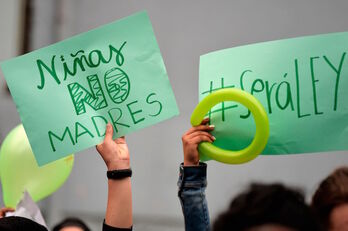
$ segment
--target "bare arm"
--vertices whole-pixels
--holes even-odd
[[[131,180],[129,176],[125,178],[116,180],[114,179],[108,179],[108,197],[106,213],[105,219],[105,223],[110,226],[120,228],[131,228],[133,223],[132,218],[132,203]],[[97,145],[97,150],[100,154],[104,161],[107,167],[108,171],[112,170],[129,169],[130,165],[129,151],[124,137],[118,138],[114,140],[112,139],[113,133],[113,128],[111,124],[108,124],[106,130],[105,138],[102,144]]]

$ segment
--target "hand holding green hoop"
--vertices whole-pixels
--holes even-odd
[[[260,102],[253,96],[249,93],[239,89],[222,89],[212,93],[203,99],[195,108],[191,116],[191,122],[192,126],[196,126],[200,124],[204,117],[212,107],[221,102],[226,101],[235,101],[240,103],[249,109],[253,115],[256,127],[255,137],[254,138],[249,146],[241,150],[237,151],[226,150],[218,147],[208,142],[203,142],[198,146],[198,150],[201,156],[201,160],[205,156],[220,162],[231,164],[239,164],[247,162],[257,157],[264,149],[267,143],[269,135],[269,121],[265,110]]]

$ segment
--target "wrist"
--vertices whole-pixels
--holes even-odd
[[[130,178],[132,175],[132,171],[129,167],[129,169],[123,169],[107,171],[107,178],[110,180],[121,180],[126,178]]]
[[[198,166],[199,164],[199,159],[195,160],[190,160],[184,159],[184,161],[183,165],[186,166]]]
[[[111,161],[107,163],[106,163],[108,171],[124,169],[129,169],[130,167],[130,161],[128,160],[118,160],[114,161]]]

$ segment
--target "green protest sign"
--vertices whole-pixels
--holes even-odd
[[[346,53],[348,49],[348,32],[295,38],[254,44],[217,51],[201,56],[200,61],[199,96],[200,100],[210,93],[222,88],[239,88],[252,94],[262,103],[268,114],[270,125],[270,134],[268,143],[262,154],[288,154],[322,152],[348,149],[348,62]],[[245,106],[232,102],[222,102],[209,111],[208,115],[211,119],[211,123],[216,125],[214,133],[217,139],[214,144],[224,149],[239,150],[248,146],[254,137],[255,127],[253,117]]]
[[[104,138],[106,122],[112,122],[117,137],[159,122],[178,114],[177,106],[149,18],[145,11],[120,20],[19,57],[3,62],[1,67],[17,107],[32,148],[39,165],[45,164],[65,156],[72,152],[76,152],[100,143]]]

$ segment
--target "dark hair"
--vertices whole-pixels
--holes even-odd
[[[325,229],[328,229],[330,225],[330,215],[332,211],[335,207],[343,204],[348,202],[348,167],[342,167],[337,169],[321,182],[318,188],[313,196],[311,206],[314,212],[318,217],[322,224]]]
[[[12,217],[8,217],[0,218],[0,230],[3,231],[48,231],[45,227],[29,219],[23,217],[11,216]]]
[[[71,217],[72,218],[67,218],[62,221],[56,225],[53,229],[53,231],[59,231],[64,228],[67,227],[78,227],[82,229],[84,231],[90,231],[89,227],[81,220],[80,219]]]
[[[239,194],[231,203],[228,210],[218,216],[213,226],[214,231],[230,230],[243,231],[253,227],[268,224],[274,224],[292,228],[299,231],[305,231],[318,230],[318,226],[314,218],[308,205],[305,203],[303,194],[300,192],[286,187],[281,184],[272,184],[268,185],[264,184],[254,184],[256,183],[250,185],[249,189],[243,193]]]

